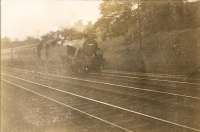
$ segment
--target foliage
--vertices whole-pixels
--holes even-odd
[[[103,0],[103,1],[100,7],[102,17],[95,23],[95,28],[98,34],[101,35],[102,39],[115,37],[128,34],[128,37],[136,37],[136,39],[140,39],[140,33],[144,37],[149,35],[153,33],[184,29],[194,27],[199,27],[199,13],[198,15],[199,8],[199,2],[193,3],[189,3],[183,0],[165,0],[167,1],[159,0],[125,0],[127,1],[119,0]]]
[[[107,64],[108,68],[113,68],[121,70],[149,72],[157,72],[180,73],[186,73],[196,69],[200,66],[199,60],[200,40],[198,36],[199,35],[200,19],[200,2],[189,2],[182,0],[144,0],[130,0],[126,1],[120,0],[104,0],[101,5],[101,16],[95,24],[96,35],[103,40],[101,46],[104,50],[105,57],[107,60]]]

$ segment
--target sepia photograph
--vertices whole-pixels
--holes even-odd
[[[0,132],[200,132],[200,0],[1,0],[1,42],[0,46],[1,50],[0,117]]]

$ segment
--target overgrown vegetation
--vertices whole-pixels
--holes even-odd
[[[118,0],[109,0],[111,1],[104,0],[101,6],[101,11],[102,17],[95,23],[95,28],[101,41],[101,45],[104,50],[108,68],[114,69],[131,71],[154,72],[177,74],[189,74],[199,69],[200,63],[200,27],[200,2],[189,2],[182,0],[165,0],[167,1],[159,0],[136,0],[138,1],[130,0],[126,1]]]
[[[13,43],[28,44],[32,43],[51,44],[62,43],[62,39],[58,36],[62,35],[64,38],[69,40],[78,39],[85,37],[91,37],[96,39],[103,50],[106,61],[105,68],[113,69],[130,71],[153,72],[157,73],[184,74],[193,73],[200,68],[200,63],[200,1],[193,2],[189,2],[186,0],[116,0],[103,0],[100,6],[101,16],[94,24],[89,23],[83,30],[79,31],[74,28],[60,30],[55,32],[51,32],[42,36],[40,40],[35,38],[30,37],[23,41],[19,41],[11,42],[8,38],[4,38],[2,42],[7,44],[2,46],[5,47],[13,46]]]

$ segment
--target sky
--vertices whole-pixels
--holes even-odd
[[[12,39],[16,39],[21,40],[25,39],[28,36],[38,37],[50,31],[59,29],[71,25],[75,22],[81,19],[84,22],[90,21],[95,22],[100,16],[99,4],[101,3],[101,0],[1,0],[1,7],[2,11],[1,18],[1,37],[7,36]],[[189,0],[194,1],[196,0]]]
[[[28,36],[32,36],[37,37],[50,31],[59,29],[63,27],[66,27],[81,19],[85,23],[89,21],[95,22],[100,16],[99,4],[101,3],[101,0],[1,0],[2,13],[1,16],[1,35],[2,37],[6,36],[12,39],[16,39],[23,40]]]

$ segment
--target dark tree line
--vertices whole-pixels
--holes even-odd
[[[125,0],[103,0],[100,7],[102,17],[96,22],[95,27],[99,33],[99,30],[102,38],[116,37],[116,36],[128,34],[137,37],[137,33],[139,30],[144,37],[147,35],[154,33],[168,31],[183,29],[188,28],[194,28],[200,26],[200,16],[199,12],[200,2],[195,2],[191,3],[184,0]]]
[[[189,2],[186,0],[103,0],[100,7],[101,12],[101,16],[93,27],[96,32],[98,38],[101,38],[103,44],[107,42],[105,47],[107,56],[110,60],[108,61],[119,60],[116,62],[111,62],[113,66],[123,70],[136,70],[154,72],[189,72],[194,69],[198,69],[200,65],[198,60],[200,59],[199,48],[199,39],[200,29],[199,31],[200,23],[200,1],[193,2]],[[108,49],[110,44],[110,50]],[[109,52],[113,52],[110,55]]]

